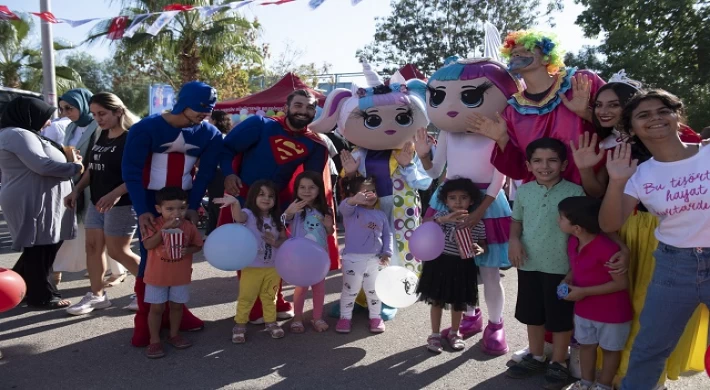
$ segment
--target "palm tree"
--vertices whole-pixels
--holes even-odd
[[[30,43],[30,32],[34,26],[31,18],[21,14],[19,20],[5,21],[0,21],[0,82],[7,87],[18,88],[34,91],[40,91],[42,83],[42,74],[41,51]],[[69,89],[83,86],[80,75],[71,68],[64,66],[55,67],[57,90],[59,95]],[[54,51],[70,49],[73,46],[54,42]]]
[[[233,65],[238,65],[242,68],[249,68],[262,62],[262,52],[255,42],[260,27],[257,21],[250,21],[226,9],[222,9],[206,19],[197,11],[181,12],[155,36],[144,32],[138,32],[134,36],[117,41],[116,55],[131,60],[122,62],[132,64],[135,68],[160,79],[174,87],[209,74],[214,74],[214,69],[229,68]],[[123,8],[122,13],[132,19],[136,15],[160,11],[167,5],[174,4],[175,0],[121,0]],[[90,33],[87,42],[92,43],[104,38],[108,33],[111,21],[107,21],[96,26]],[[206,0],[185,0],[182,4],[196,7],[201,6],[226,4],[234,1]],[[148,25],[154,19],[148,19]]]

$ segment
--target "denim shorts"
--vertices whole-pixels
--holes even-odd
[[[132,237],[137,229],[137,216],[131,205],[113,207],[105,213],[101,213],[97,211],[94,204],[90,203],[87,209],[86,215],[84,221],[85,229],[99,229],[103,230],[106,236],[115,236]]]
[[[177,286],[158,286],[146,284],[144,300],[145,303],[156,304],[160,304],[168,302],[179,303],[183,304],[189,302],[189,284]]]
[[[624,350],[631,328],[631,322],[621,323],[605,323],[588,319],[575,315],[574,319],[575,325],[574,336],[578,343],[584,345],[589,345],[598,344],[603,350],[610,351],[620,351]]]

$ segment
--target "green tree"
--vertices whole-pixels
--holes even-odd
[[[301,49],[292,41],[286,41],[284,45],[285,49],[269,63],[264,72],[264,77],[273,81],[268,84],[272,84],[276,82],[289,72],[296,74],[304,83],[313,88],[317,87],[319,80],[317,76],[327,74],[331,71],[332,64],[325,62],[319,65],[313,62],[309,63],[302,63],[300,60],[306,52]],[[272,58],[267,48],[265,51],[265,58],[267,61]]]
[[[710,0],[669,0],[647,1],[633,0],[627,1],[605,0],[574,0],[587,7],[576,20],[588,37],[596,37],[602,32],[605,38],[602,43],[595,51],[604,56],[605,69],[603,75],[607,77],[613,72],[624,68],[629,77],[642,81],[646,86],[663,88],[681,97],[688,108],[689,125],[697,131],[710,124],[710,61]],[[599,61],[597,56],[587,56],[583,54],[574,58],[584,64],[590,62],[594,68],[594,61]]]
[[[142,31],[136,33],[133,37],[120,40],[116,48],[116,56],[121,58],[121,62],[132,65],[131,71],[138,72],[153,77],[157,81],[169,84],[176,88],[185,82],[200,79],[206,74],[213,74],[220,69],[231,69],[234,64],[249,68],[262,61],[258,45],[253,44],[257,36],[259,25],[257,21],[251,21],[233,12],[222,9],[206,19],[197,11],[181,12],[155,36]],[[176,2],[173,0],[122,0],[123,9],[122,14],[132,17],[142,14],[161,11],[166,6]],[[98,25],[91,31],[87,41],[94,42],[105,37],[108,33],[110,20]],[[226,4],[234,1],[204,0],[187,0],[180,2],[184,5],[198,6]],[[145,25],[150,25],[154,18]]]
[[[542,16],[539,12],[540,0],[391,0],[392,12],[390,16],[377,18],[377,24],[374,41],[356,53],[357,58],[365,58],[375,65],[388,67],[389,71],[407,63],[413,63],[426,74],[430,74],[440,66],[445,58],[454,55],[465,57],[482,56],[483,22],[488,21],[493,23],[502,33],[531,26]],[[562,0],[549,0],[547,15],[562,8]]]

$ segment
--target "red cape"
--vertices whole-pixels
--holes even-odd
[[[332,235],[328,237],[328,249],[331,263],[330,270],[335,270],[340,268],[340,259],[339,248],[337,240],[337,229]],[[282,189],[279,195],[279,201],[282,206],[290,204],[294,198],[293,188],[295,179],[303,170],[302,164],[295,171],[287,187]],[[326,200],[333,216],[334,216],[334,198],[332,188],[330,169],[326,159],[326,164],[323,171],[323,181],[325,186]],[[234,222],[229,208],[222,208],[217,223],[218,226]],[[307,129],[302,135],[326,147],[325,153],[328,154],[327,146],[323,140],[316,134]],[[243,155],[238,153],[232,161],[232,170],[236,173],[240,172],[240,167],[242,163]],[[285,123],[285,118],[275,117],[274,120],[280,123],[287,132],[293,134]],[[249,188],[244,182],[239,195],[245,199]]]

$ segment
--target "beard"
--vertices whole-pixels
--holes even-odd
[[[296,129],[303,129],[309,125],[313,121],[314,117],[307,114],[295,114],[290,111],[286,114],[286,118],[291,126],[292,126]]]

